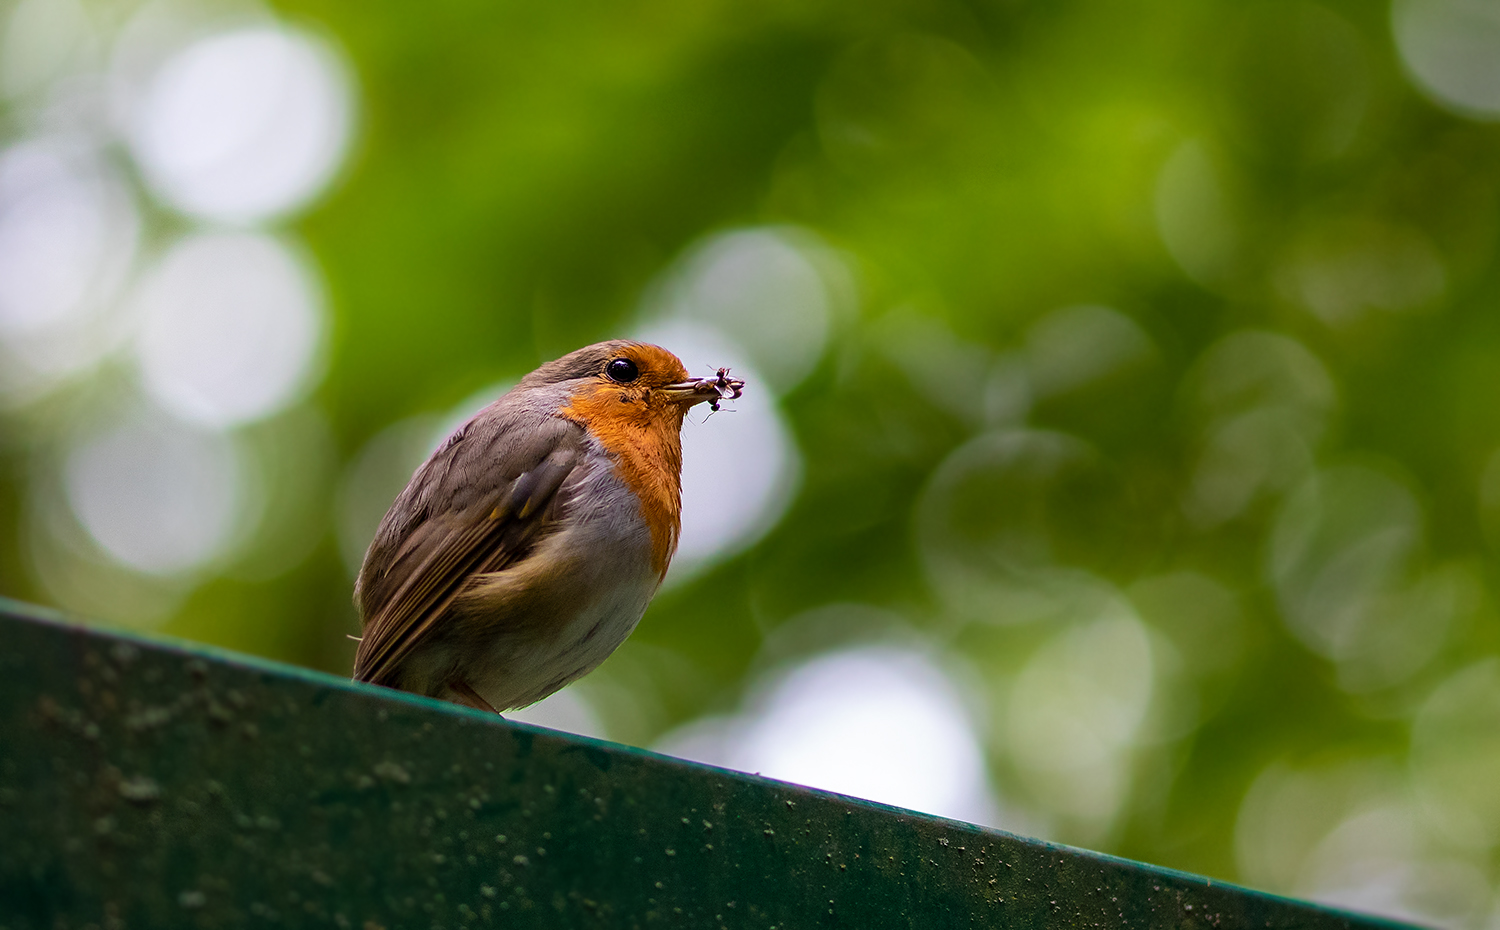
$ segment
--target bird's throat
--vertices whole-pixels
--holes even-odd
[[[640,501],[641,514],[650,529],[652,544],[652,569],[663,578],[677,546],[680,529],[682,456],[680,432],[685,409],[678,405],[662,406],[646,403],[631,404],[624,411],[613,391],[574,396],[558,413],[586,428],[614,460],[617,473]]]

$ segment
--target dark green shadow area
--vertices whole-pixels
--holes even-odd
[[[120,928],[314,926],[373,928],[525,927],[866,928],[1018,927],[1335,928],[1396,926],[1154,867],[514,723],[454,706],[202,647],[101,632],[15,602],[0,600],[0,925],[9,930],[75,927]]]

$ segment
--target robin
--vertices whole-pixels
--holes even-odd
[[[535,703],[597,667],[630,635],[660,585],[676,548],[680,529],[681,426],[689,408],[739,396],[744,384],[721,370],[712,378],[691,378],[677,356],[656,345],[612,340],[583,348],[541,366],[451,434],[416,472],[381,522],[363,561],[354,592],[363,627],[353,678],[496,712]]]

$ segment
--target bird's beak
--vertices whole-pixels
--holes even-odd
[[[697,378],[666,385],[658,389],[670,400],[688,407],[704,402],[710,402],[716,405],[719,401],[736,399],[741,396],[744,386],[744,381],[728,378],[726,369],[714,378]]]

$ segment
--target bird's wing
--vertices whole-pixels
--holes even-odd
[[[536,420],[495,404],[455,433],[420,469],[384,519],[367,554],[355,589],[364,627],[355,662],[354,679],[393,686],[399,683],[401,663],[427,638],[472,574],[498,571],[524,557],[556,524],[562,496],[558,490],[585,462],[585,436],[580,426],[552,415]]]

